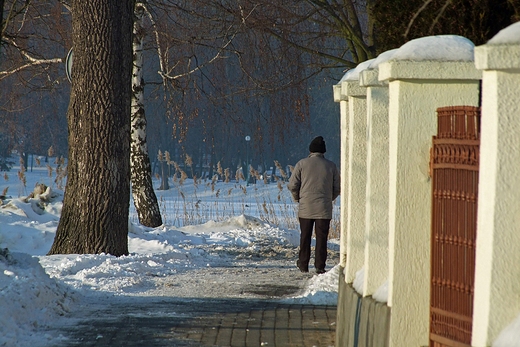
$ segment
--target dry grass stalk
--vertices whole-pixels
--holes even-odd
[[[218,181],[218,175],[216,174],[214,174],[211,181],[210,186],[211,184],[211,191],[214,192],[215,190],[215,186]]]
[[[277,186],[280,192],[284,191],[283,190],[283,188],[282,181],[280,180],[277,181]]]
[[[269,212],[267,208],[267,202],[266,204],[265,199],[263,203],[262,202],[262,207],[264,211],[265,214],[267,215]]]
[[[188,177],[188,175],[182,170],[180,171],[180,175],[179,184],[181,184],[182,185]]]
[[[260,173],[251,166],[250,167],[250,175],[256,179],[254,180],[260,180],[261,178],[261,177]]]
[[[20,171],[18,171],[18,178],[22,184],[24,189],[25,187],[26,189],[26,183],[25,168],[24,161],[22,157],[21,156],[19,160],[20,166]]]
[[[25,186],[26,188],[26,177],[24,171],[25,170],[22,170],[18,171],[18,178],[22,183],[24,188]]]
[[[54,157],[55,152],[53,146],[50,146],[48,150],[48,157]]]
[[[48,172],[48,176],[51,177],[52,177],[54,169],[53,171],[53,168],[48,164],[46,164],[46,165]]]
[[[9,175],[8,177],[7,173],[4,173],[4,180],[7,181],[9,180]]]
[[[283,169],[282,165],[276,160],[274,160],[275,165],[278,169],[282,178],[285,180],[289,179],[288,178],[287,174],[286,173]]]
[[[230,170],[231,169],[227,168],[224,170],[225,182],[225,183],[229,183],[230,182],[230,178],[231,174],[230,175]]]
[[[185,165],[190,168],[191,174],[194,179],[195,177],[195,175],[193,169],[193,162],[192,157],[187,154],[186,153]]]
[[[63,182],[68,173],[68,167],[66,166],[59,166],[59,170],[57,167],[56,171],[57,175],[55,181],[56,184],[58,188],[59,189],[63,190],[64,189]]]
[[[191,167],[193,166],[193,162],[192,157],[187,154],[186,155],[185,164],[187,167]]]
[[[235,175],[238,183],[239,182],[241,181],[239,180],[245,180],[242,170],[240,168],[238,169],[237,170]]]
[[[164,161],[164,157],[162,152],[160,151],[162,150],[158,150],[158,155],[157,157],[158,161],[162,161],[160,162]]]

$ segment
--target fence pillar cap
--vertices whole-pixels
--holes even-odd
[[[484,70],[515,70],[520,72],[520,43],[515,44],[488,44],[476,47],[475,50],[475,64],[477,69]]]
[[[339,84],[333,85],[333,92],[334,102],[347,101],[348,101],[348,97],[346,95],[342,94],[342,90],[341,83],[337,83]]]
[[[406,80],[480,80],[482,77],[482,72],[477,70],[473,61],[419,61],[397,60],[393,60],[383,63],[379,67],[379,81]]]
[[[378,77],[379,73],[379,69],[369,69],[361,72],[360,75],[359,85],[362,87],[387,87],[388,83],[385,81],[379,81]]]
[[[485,70],[520,70],[520,22],[516,22],[501,30],[486,44],[475,48],[475,64],[478,69]]]
[[[349,80],[347,81],[342,81],[341,84],[341,93],[346,96],[349,97],[349,96],[356,97],[366,97],[366,88],[360,86],[359,81],[360,80]]]

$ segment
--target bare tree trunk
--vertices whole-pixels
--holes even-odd
[[[72,0],[72,31],[74,51],[74,60],[71,96],[67,117],[69,130],[68,179],[61,216],[54,242],[48,254],[93,253],[107,253],[117,256],[128,254],[128,223],[130,188],[130,118],[132,55],[132,33],[134,0]]]
[[[144,83],[142,75],[143,57],[142,53],[143,47],[143,36],[142,19],[144,14],[144,10],[141,4],[137,3],[135,11],[134,33],[133,44],[134,59],[132,80],[131,143],[131,152],[130,156],[131,174],[132,194],[136,210],[141,224],[150,227],[156,227],[162,225],[162,220],[158,203],[153,187],[151,173],[151,168],[147,145],[146,120],[144,105]]]
[[[168,179],[169,175],[166,168],[166,162],[163,160],[160,161],[161,177],[161,184],[159,188],[157,189],[162,190],[168,190],[170,189]]]

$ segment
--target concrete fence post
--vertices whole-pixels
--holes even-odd
[[[472,345],[476,347],[490,346],[500,333],[520,312],[520,181],[519,177],[520,161],[520,74],[520,38],[518,34],[519,23],[515,24],[517,30],[515,36],[505,35],[513,26],[505,29],[486,44],[475,48],[475,64],[478,69],[483,70],[480,160],[476,261]],[[511,42],[508,38],[515,38]]]
[[[429,151],[437,128],[436,109],[443,106],[462,105],[478,106],[480,72],[474,68],[474,62],[460,61],[415,61],[394,59],[379,65],[379,80],[389,82],[389,294],[388,301],[392,314],[389,335],[389,346],[427,346],[429,342],[430,247],[431,207],[431,184],[429,174]]]
[[[360,72],[360,86],[366,88],[367,98],[367,165],[366,198],[364,278],[363,296],[372,295],[388,278],[388,162],[389,145],[388,138],[389,129],[388,116],[388,84],[378,81],[378,70],[371,69]]]
[[[346,263],[346,253],[347,215],[348,207],[347,180],[344,178],[348,177],[349,162],[348,149],[348,125],[349,121],[348,106],[348,97],[342,93],[341,83],[333,86],[334,101],[340,103],[340,173],[341,179],[340,210],[340,266],[345,269]]]
[[[342,94],[347,96],[348,100],[348,112],[349,116],[348,129],[348,175],[346,178],[347,191],[345,192],[348,200],[347,215],[346,255],[345,276],[346,283],[353,283],[356,274],[364,265],[365,223],[366,189],[366,88],[359,87],[359,80],[350,81],[342,81]]]

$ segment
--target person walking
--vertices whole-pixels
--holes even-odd
[[[335,164],[323,156],[326,151],[326,143],[321,135],[312,140],[309,146],[310,153],[307,158],[301,159],[295,166],[289,181],[288,188],[295,202],[299,202],[298,215],[301,230],[300,241],[299,258],[296,263],[301,272],[308,272],[311,250],[311,243],[312,233],[314,227],[316,236],[315,259],[314,266],[318,274],[325,273],[327,253],[327,243],[332,213],[332,203],[340,195],[340,181],[339,172]]]

